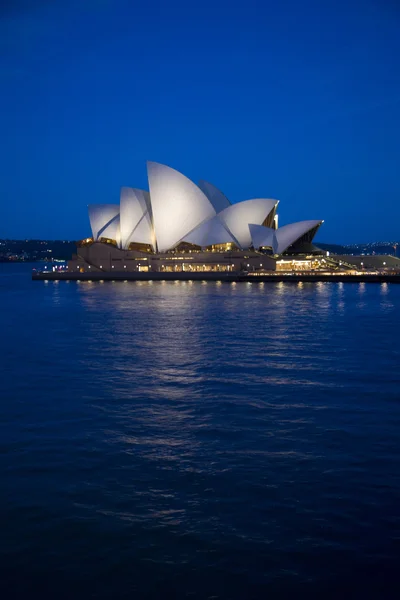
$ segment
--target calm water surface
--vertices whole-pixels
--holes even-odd
[[[218,598],[222,599],[315,597],[394,598],[399,595],[398,570],[400,563],[400,286],[383,284],[131,283],[31,283],[29,265],[0,265],[1,385],[0,418],[0,589],[2,598]]]

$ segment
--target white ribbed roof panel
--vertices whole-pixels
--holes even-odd
[[[306,233],[324,222],[321,220],[307,220],[286,225],[277,229],[275,232],[275,237],[276,243],[273,249],[275,254],[281,254],[290,246]]]
[[[199,225],[216,214],[215,210],[206,196],[193,182],[177,171],[167,166],[153,162],[148,162],[147,165],[153,221],[158,251],[163,252],[172,248]]]
[[[138,224],[133,233],[128,243],[134,242],[148,244],[155,248],[154,239],[152,233],[152,227],[149,215],[146,213]]]
[[[277,200],[271,199],[251,199],[234,204],[222,211],[218,216],[236,240],[242,249],[246,249],[251,245],[252,241],[249,227],[249,223],[261,225],[266,218],[273,209],[277,203]]]
[[[99,233],[99,238],[103,238],[102,237],[114,240],[117,242],[118,247],[121,247],[120,221],[120,216],[118,215]]]
[[[119,221],[117,218],[119,214],[119,204],[92,204],[88,206],[89,219],[92,231],[93,239],[96,240],[100,237],[110,237],[105,235],[104,236],[104,231],[108,226],[112,225],[112,222]]]
[[[252,240],[253,247],[256,249],[267,246],[273,248],[275,235],[275,230],[261,225],[253,224],[249,224],[249,227]]]
[[[152,240],[151,221],[148,209],[149,199],[149,193],[143,190],[133,188],[121,187],[120,202],[121,240],[122,248],[128,248],[131,242],[136,242],[152,244]]]
[[[203,247],[216,244],[230,243],[228,242],[236,243],[217,215],[199,226],[187,236],[182,240]]]
[[[199,180],[199,187],[204,193],[210,201],[217,213],[220,212],[226,208],[231,205],[227,197],[217,188],[212,184],[203,180]]]

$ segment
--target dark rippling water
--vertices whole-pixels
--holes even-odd
[[[29,267],[4,265],[0,267],[1,372],[0,439],[1,598],[109,598],[221,598],[395,598],[399,594],[400,540],[400,286],[383,284],[131,283],[31,283]]]

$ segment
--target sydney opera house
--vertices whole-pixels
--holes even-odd
[[[324,253],[311,243],[323,220],[306,220],[278,227],[278,200],[266,198],[254,198],[231,204],[227,197],[211,183],[200,181],[197,185],[176,170],[156,162],[147,162],[149,191],[124,186],[121,190],[119,204],[91,204],[88,208],[92,236],[78,243],[77,254],[69,263],[68,269],[81,272],[165,272],[183,272],[192,273],[208,271],[243,272],[262,273],[268,271],[318,270],[322,265]]]

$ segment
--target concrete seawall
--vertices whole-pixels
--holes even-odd
[[[267,283],[288,282],[311,282],[376,283],[400,283],[400,274],[381,273],[373,274],[331,274],[327,273],[301,274],[287,274],[289,273],[255,275],[239,273],[209,272],[196,273],[182,272],[174,273],[170,272],[164,273],[159,272],[147,273],[102,272],[90,273],[68,272],[32,272],[32,280],[39,281],[137,281],[206,281]]]

